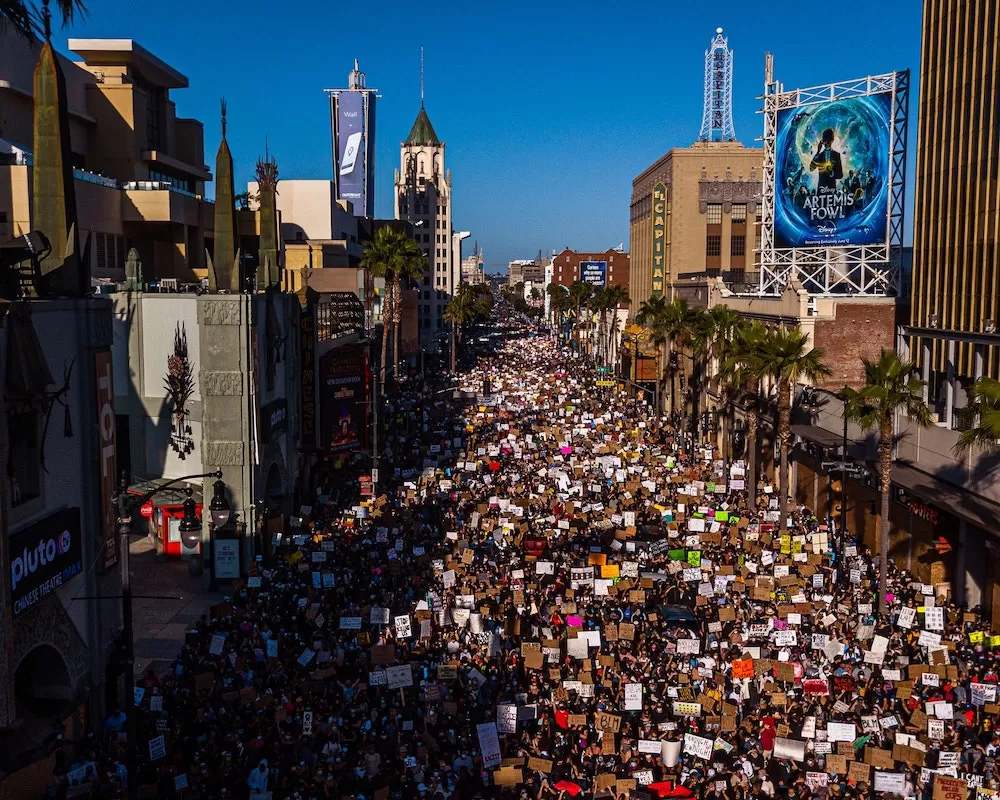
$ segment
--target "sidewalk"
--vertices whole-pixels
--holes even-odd
[[[132,541],[130,548],[130,565],[132,573],[133,609],[133,625],[135,633],[135,676],[140,676],[151,667],[158,675],[167,670],[183,645],[186,631],[214,604],[222,600],[224,593],[203,591],[200,576],[190,576],[187,562],[176,558],[165,559],[157,557],[155,549],[146,536]],[[170,599],[146,599],[143,595],[151,595]]]

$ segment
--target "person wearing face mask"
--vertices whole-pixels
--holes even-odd
[[[262,798],[266,795],[268,788],[268,782],[270,773],[267,760],[262,758],[257,768],[251,771],[247,780],[247,785],[250,795],[251,800],[255,798]]]

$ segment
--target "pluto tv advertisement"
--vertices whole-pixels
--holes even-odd
[[[820,247],[885,244],[887,238],[891,164],[892,94],[887,92],[796,107],[778,112],[776,138],[776,187],[774,241],[777,248]]]

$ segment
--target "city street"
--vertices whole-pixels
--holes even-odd
[[[833,535],[804,508],[792,508],[788,533],[777,532],[777,494],[765,477],[751,508],[743,462],[724,464],[710,450],[681,451],[673,427],[620,390],[596,389],[594,368],[546,335],[523,335],[460,376],[458,400],[435,381],[390,401],[383,483],[372,498],[357,498],[341,508],[316,504],[270,562],[253,573],[181,650],[174,668],[141,699],[139,783],[186,781],[188,796],[217,797],[224,788],[255,784],[279,797],[708,797],[867,797],[869,787],[926,783],[931,767],[955,776],[969,764],[957,744],[975,734],[975,711],[995,702],[995,687],[975,682],[994,668],[981,643],[982,623],[894,569],[889,576],[890,619],[877,616],[875,564],[848,541],[839,564]],[[914,733],[930,730],[936,763]]]

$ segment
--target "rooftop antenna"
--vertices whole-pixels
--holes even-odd
[[[420,88],[421,108],[424,108],[425,91],[424,90],[424,48],[421,44],[420,53]]]

